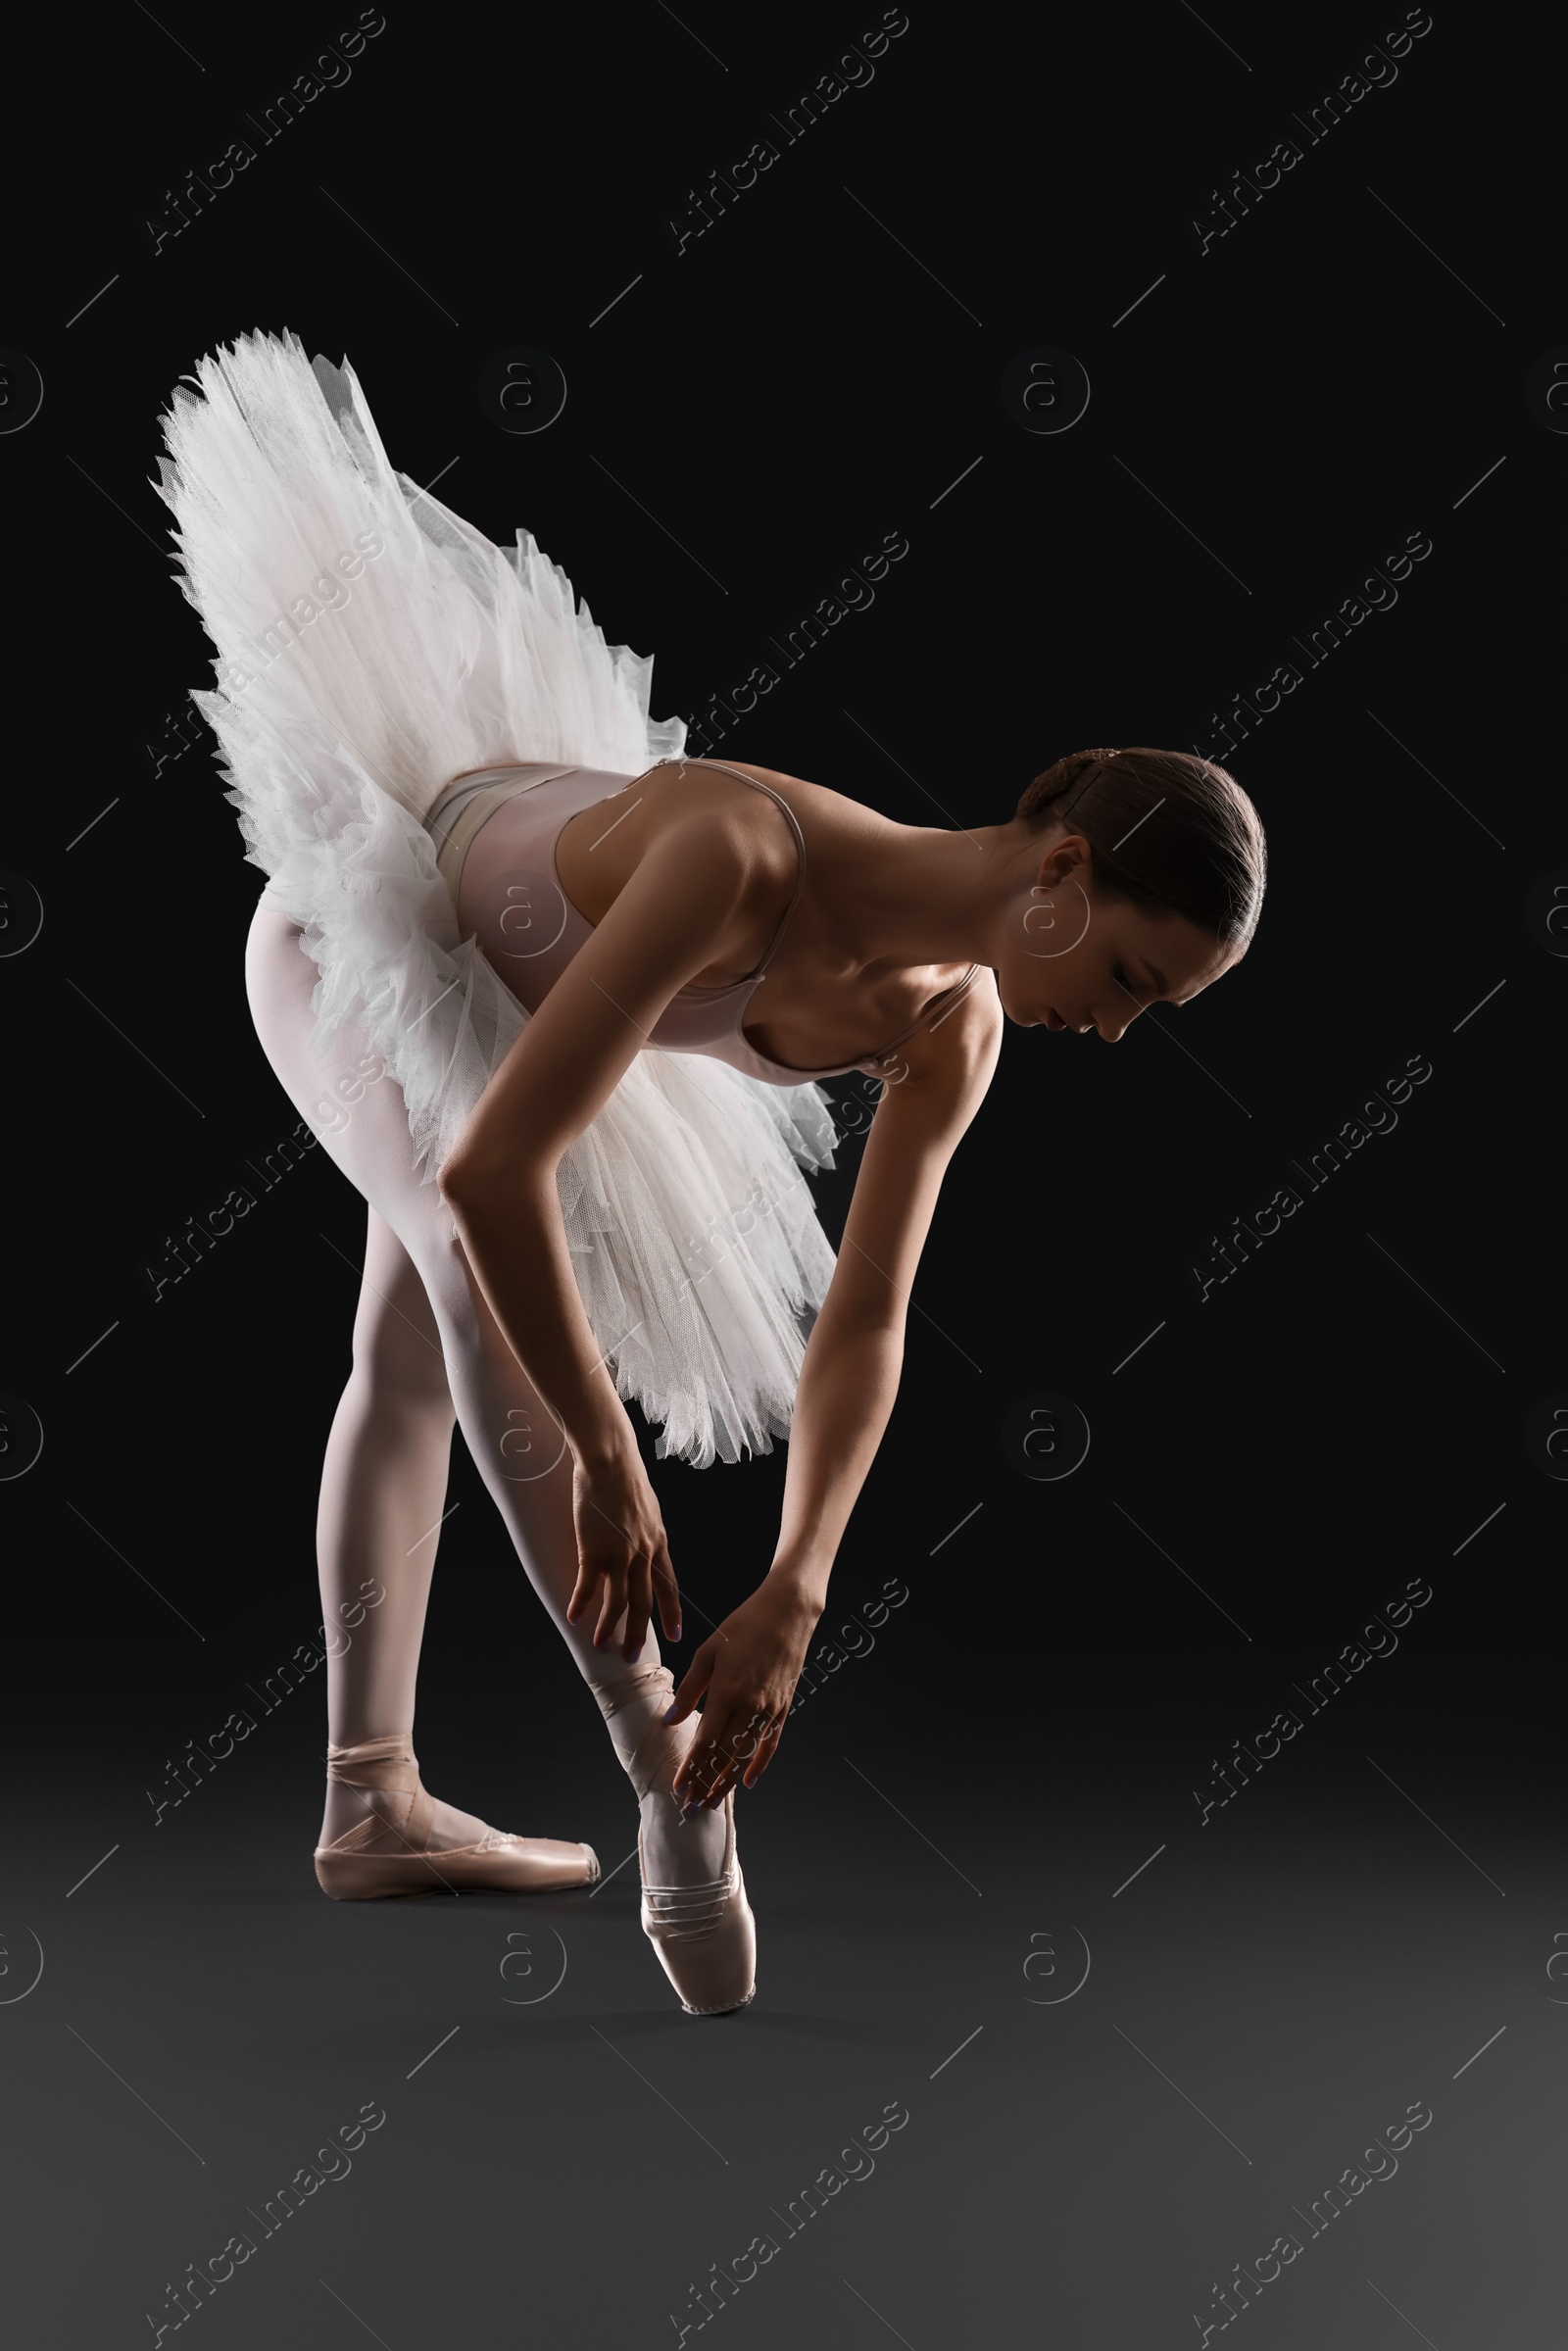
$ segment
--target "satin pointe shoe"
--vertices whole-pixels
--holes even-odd
[[[339,1900],[480,1890],[528,1892],[591,1885],[601,1876],[595,1851],[587,1844],[519,1837],[489,1830],[480,1841],[457,1848],[428,1850],[435,1805],[422,1786],[409,1735],[394,1735],[344,1746],[328,1745],[328,1779],[378,1794],[377,1807],[332,1843],[315,1850],[316,1875],[324,1892]]]
[[[724,1797],[725,1840],[720,1875],[710,1882],[668,1887],[648,1883],[642,1831],[639,1827],[638,1855],[642,1884],[641,1924],[688,2015],[716,2015],[744,2008],[756,1994],[756,1924],[737,1860],[733,1787]],[[656,1702],[656,1710],[629,1756],[621,1758],[640,1802],[653,1792],[674,1805],[673,1777],[702,1727],[700,1715],[670,1727],[661,1720],[673,1695],[673,1678],[666,1666],[633,1668],[593,1687],[613,1738],[614,1716],[640,1700]]]

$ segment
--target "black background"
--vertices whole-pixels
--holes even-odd
[[[1560,658],[1562,446],[1525,398],[1526,374],[1564,338],[1535,20],[1438,10],[1396,78],[1311,146],[1291,122],[1403,13],[1342,10],[1268,27],[1181,6],[1091,18],[916,8],[860,88],[786,146],[778,113],[879,18],[820,11],[389,12],[348,78],[269,143],[250,121],[355,19],[285,6],[238,35],[207,11],[37,21],[14,73],[10,302],[0,338],[41,370],[43,406],[0,445],[10,473],[10,824],[2,863],[41,894],[42,931],[3,968],[10,1104],[8,1309],[0,1385],[40,1416],[44,1449],[0,1502],[9,1526],[10,1983],[40,1938],[45,1974],[9,2009],[39,2237],[28,2341],[113,2342],[344,2111],[377,2095],[395,2127],[199,2328],[235,2344],[674,2339],[665,2314],[897,2094],[915,2127],[827,2250],[792,2247],[716,2321],[728,2341],[1188,2341],[1222,2280],[1354,2157],[1368,2129],[1426,2096],[1440,2124],[1334,2244],[1243,2315],[1258,2344],[1545,2342],[1540,2245],[1552,1935],[1568,1915],[1543,1886],[1557,1715],[1562,1489],[1528,1456],[1525,1423],[1565,1374],[1552,1291],[1555,1020],[1566,975],[1525,922],[1533,888],[1565,863],[1552,664]],[[502,543],[521,525],[563,565],[612,641],[655,654],[653,713],[694,720],[854,565],[898,531],[909,541],[866,611],[852,613],[729,732],[717,755],[809,776],[910,824],[999,822],[1041,768],[1083,746],[1217,747],[1214,714],[1297,659],[1302,682],[1226,759],[1268,831],[1270,888],[1245,964],[1178,1017],[1159,1007],[1115,1050],[1013,1029],[946,1186],[914,1296],[897,1409],[841,1550],[824,1631],[897,1576],[909,1592],[876,1645],[801,1710],[763,1788],[743,1801],[764,1992],[742,2024],[675,2015],[633,1923],[616,1912],[613,1990],[572,1935],[609,1935],[611,1902],[550,1910],[579,1972],[532,2024],[561,2037],[519,2056],[517,2019],[495,2006],[511,1911],[325,1904],[309,1873],[323,1727],[318,1694],[155,1832],[144,1789],[318,1622],[312,1546],[320,1451],[347,1367],[364,1206],[319,1151],[155,1302],[168,1241],[294,1125],[249,1026],[243,936],[261,878],[244,860],[208,738],[185,699],[211,660],[150,483],[172,385],[216,345],[261,326],[347,356],[395,464]],[[568,1782],[617,1854],[630,1812],[459,1439],[420,1684],[420,1748],[432,1786],[509,1819],[559,1811]],[[673,1553],[695,1604],[720,1617],[765,1570],[786,1453],[656,1475]],[[1201,1827],[1191,1791],[1414,1577],[1433,1590],[1273,1778]],[[1201,1298],[1191,1268],[1418,1056],[1431,1074],[1299,1212]],[[1165,2074],[1063,2007],[1083,2038],[1047,2055],[1024,2006],[1028,1935],[1083,1914],[1107,2015]],[[1076,356],[1093,391],[1071,430],[1028,434],[1008,416],[1001,378],[1018,353],[1047,344]],[[527,344],[553,354],[569,388],[550,429],[505,434],[482,411],[489,359]],[[1002,1428],[1022,1398],[1069,1398],[1093,1441],[1067,1480],[1020,1476]],[[1432,542],[1401,587],[1317,668],[1302,637],[1414,533]],[[1301,162],[1205,253],[1188,225],[1212,189],[1294,135]],[[678,252],[668,219],[758,137],[778,161]],[[155,252],[169,192],[241,136],[256,160]],[[643,2074],[727,2148],[722,2174],[588,2031],[642,2034]],[[1210,2114],[1248,2100],[1248,2169],[1160,2081]],[[853,1132],[817,1199],[840,1226],[860,1149]],[[103,2251],[90,2280],[60,2266],[82,2224]],[[465,2038],[404,2082],[473,1990]],[[932,2068],[979,2018],[992,2026],[947,2072]]]

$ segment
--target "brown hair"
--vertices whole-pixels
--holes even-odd
[[[1035,822],[1061,821],[1091,842],[1096,885],[1106,895],[1181,914],[1227,945],[1248,943],[1256,925],[1266,881],[1266,848],[1263,828],[1250,800],[1226,770],[1195,755],[1138,747],[1082,751],[1060,759],[1032,782],[1020,799],[1015,814]]]

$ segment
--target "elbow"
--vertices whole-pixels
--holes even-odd
[[[443,1199],[456,1217],[476,1217],[503,1200],[514,1207],[522,1197],[554,1189],[555,1163],[547,1164],[532,1153],[520,1154],[514,1151],[499,1155],[488,1144],[477,1144],[466,1137],[459,1142],[438,1171],[435,1183]]]
[[[476,1205],[490,1188],[483,1162],[477,1153],[458,1148],[452,1151],[437,1173],[437,1188],[448,1208],[460,1214]]]

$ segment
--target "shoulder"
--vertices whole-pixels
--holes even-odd
[[[690,768],[722,774],[740,775],[782,792],[787,797],[791,790],[818,791],[823,789],[788,771],[779,771],[759,763],[741,760],[720,761],[710,758],[694,755],[682,761],[676,760],[677,765],[684,763]]]
[[[670,761],[672,779],[678,779],[675,805],[670,806],[662,834],[678,856],[697,855],[710,873],[727,872],[739,883],[794,880],[801,856],[794,827],[777,806],[780,799],[792,809],[792,792],[811,791],[797,780],[741,762],[720,763],[694,757]]]
[[[982,965],[957,1001],[938,1010],[894,1054],[888,1068],[877,1072],[887,1084],[879,1116],[890,1112],[897,1126],[956,1137],[968,1125],[990,1086],[1000,1053],[1004,1018],[993,971]]]

